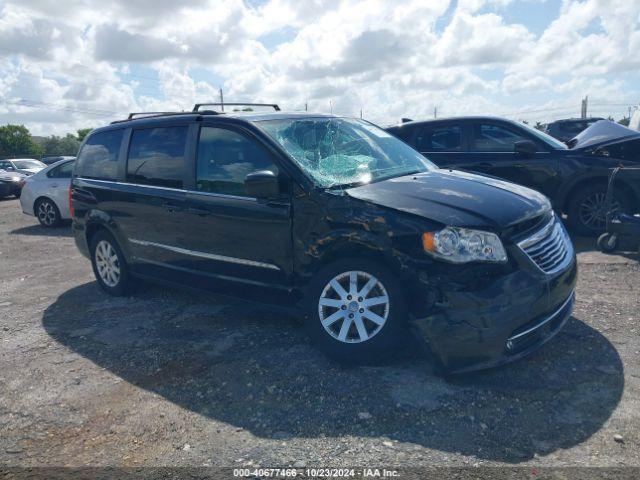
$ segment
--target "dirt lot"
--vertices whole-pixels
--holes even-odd
[[[214,295],[147,286],[132,298],[112,299],[101,292],[94,281],[89,262],[77,252],[67,227],[49,232],[21,213],[16,200],[3,200],[0,209],[0,466],[82,465],[283,466],[406,466],[437,465],[640,466],[640,269],[636,254],[607,256],[589,250],[592,241],[581,240],[580,273],[574,317],[554,340],[533,356],[504,368],[458,377],[448,383],[434,375],[428,360],[416,351],[376,367],[345,368],[326,359],[310,346],[297,319]]]

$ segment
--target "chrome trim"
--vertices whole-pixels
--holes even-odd
[[[94,179],[82,177],[74,177],[79,180],[108,184],[113,184],[118,185],[140,187],[165,190],[187,193],[188,191],[184,189],[180,189],[169,187],[150,185],[131,183],[109,180]]]
[[[506,342],[512,341],[528,334],[540,328],[546,324],[554,319],[567,305],[574,300],[575,295],[575,291],[572,291],[568,298],[565,300],[561,306],[535,326],[532,327],[523,332],[508,338]]]
[[[80,180],[91,182],[95,182],[109,184],[138,187],[166,190],[184,193],[207,196],[250,201],[257,202],[255,197],[231,195],[219,193],[184,189],[180,189],[169,187],[124,182],[108,180],[104,180],[81,177],[74,177]]]
[[[550,230],[554,228],[556,221],[555,212],[552,212],[551,218],[547,224],[531,236],[519,242],[518,245],[522,250],[544,239],[549,234]]]
[[[143,246],[148,246],[160,248],[177,253],[213,260],[243,265],[276,270],[281,270],[278,266],[272,264],[245,259],[238,258],[191,250],[164,244],[131,238],[127,239],[132,243]]]
[[[522,251],[540,271],[548,275],[552,275],[564,269],[570,264],[573,259],[574,253],[573,245],[569,236],[564,226],[561,221],[556,219],[555,214],[551,221],[531,236],[516,244]],[[564,248],[565,252],[564,259],[553,268],[549,270],[543,269],[532,257],[526,249],[534,246],[539,243],[543,243],[548,240],[558,237],[562,237],[555,242],[551,241],[545,248],[550,248],[558,242],[562,242],[561,248]]]

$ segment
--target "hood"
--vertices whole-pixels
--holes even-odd
[[[591,148],[616,140],[626,138],[633,138],[640,137],[640,132],[632,130],[622,125],[606,120],[602,120],[593,124],[572,139],[568,143],[572,150]]]
[[[419,174],[400,177],[348,189],[347,193],[353,197],[383,206],[419,216],[445,225],[478,228],[490,228],[496,231],[542,214],[550,210],[551,205],[545,196],[531,189],[493,178],[462,172],[439,169]]]
[[[17,171],[11,171],[11,172],[4,170],[0,170],[0,180],[5,181],[13,181],[17,178],[21,180],[27,177],[23,174]]]

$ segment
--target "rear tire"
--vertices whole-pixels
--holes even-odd
[[[90,251],[93,270],[97,281],[101,288],[108,294],[114,296],[124,296],[132,292],[132,280],[129,269],[121,249],[114,237],[104,230],[101,230],[92,237]]]
[[[37,218],[41,225],[47,228],[54,228],[60,225],[61,219],[60,213],[55,203],[51,200],[47,198],[41,198],[34,204],[34,211]]]
[[[398,349],[406,338],[407,309],[404,294],[395,275],[385,267],[367,259],[346,259],[329,264],[318,272],[310,283],[305,298],[305,322],[308,334],[321,351],[339,361],[350,363],[368,363],[378,361],[385,358]]]
[[[595,184],[583,187],[571,193],[568,201],[567,210],[568,223],[572,231],[580,235],[590,236],[594,236],[603,232],[606,227],[606,210],[605,199],[607,186],[603,184]],[[614,196],[614,208],[616,203],[618,209],[624,211],[628,208],[630,203],[626,196],[621,192],[617,192]]]

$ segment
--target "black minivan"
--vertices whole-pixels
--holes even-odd
[[[224,113],[196,106],[191,113],[131,114],[128,119],[92,131],[80,148],[69,193],[75,239],[80,250],[91,260],[98,283],[110,295],[125,295],[139,278],[203,288],[221,288],[242,298],[263,294],[263,301],[288,304],[303,313],[311,338],[328,354],[346,361],[374,360],[408,345],[407,331],[420,335],[447,371],[460,371],[495,366],[527,355],[557,333],[571,315],[577,272],[574,250],[560,219],[555,216],[547,198],[533,190],[493,178],[438,168],[400,140],[367,121],[320,114],[275,112]]]

